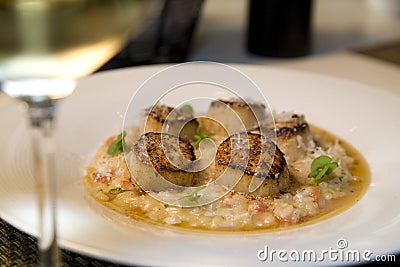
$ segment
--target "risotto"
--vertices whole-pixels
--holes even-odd
[[[311,223],[334,215],[350,207],[360,199],[369,185],[369,169],[362,156],[346,142],[323,130],[308,124],[303,116],[290,113],[282,113],[276,116],[275,129],[278,138],[274,141],[284,157],[284,167],[288,170],[274,176],[285,177],[285,183],[265,174],[262,178],[274,183],[268,184],[268,191],[261,192],[244,190],[240,182],[231,188],[228,193],[222,193],[226,188],[225,184],[211,183],[221,160],[216,156],[215,162],[199,176],[187,176],[189,180],[178,179],[196,190],[168,190],[158,189],[151,192],[140,187],[134,175],[147,175],[146,171],[137,173],[130,170],[124,153],[110,153],[110,148],[126,139],[134,143],[140,138],[134,130],[122,135],[110,137],[98,150],[87,168],[84,180],[85,187],[90,196],[103,205],[132,219],[163,226],[210,231],[237,231],[274,230]],[[219,145],[232,138],[211,129],[207,122],[199,120],[194,136],[207,132],[207,138],[211,138]],[[213,199],[213,194],[218,197],[206,204],[184,206],[185,202],[195,204],[203,198]],[[294,134],[287,134],[288,121],[296,121]],[[247,164],[242,171],[250,177],[258,175],[257,170],[252,173]],[[262,130],[258,128],[247,132],[258,138]],[[195,156],[199,154],[199,147],[192,143],[193,152]],[[224,168],[241,170],[228,163]],[[186,174],[174,172],[172,178]],[[171,199],[171,202],[159,201],[161,199]],[[175,206],[174,199],[178,201]],[[184,139],[178,139],[185,143]],[[129,153],[135,153],[134,149]]]

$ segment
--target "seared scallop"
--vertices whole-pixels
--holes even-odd
[[[225,136],[225,138],[234,133],[244,131],[251,131],[259,126],[258,122],[264,120],[266,116],[265,107],[263,104],[253,103],[248,103],[238,98],[239,99],[213,101],[210,106],[206,115],[209,119],[202,125],[211,135],[220,135]]]
[[[310,128],[304,117],[300,115],[291,113],[281,113],[274,116],[275,122],[273,125],[272,123],[262,126],[264,133],[273,133],[277,136],[275,141],[280,150],[285,154],[285,158],[289,165],[294,162],[307,157],[309,151],[315,147],[312,134],[311,133]]]
[[[156,132],[160,133],[162,132],[181,137],[183,139],[191,143],[193,137],[196,133],[196,131],[199,125],[197,121],[193,116],[193,114],[178,108],[174,108],[161,104],[157,104],[149,109],[148,114],[146,118],[145,125],[145,132]]]
[[[176,136],[163,133],[155,133],[152,132],[142,135],[134,146],[132,150],[128,155],[128,163],[133,177],[143,190],[148,191],[163,191],[174,188],[174,185],[183,186],[191,186],[194,182],[195,172],[189,172],[195,159],[194,151],[192,146]]]
[[[264,197],[271,196],[288,189],[290,182],[290,177],[286,162],[283,154],[273,142],[264,136],[259,134],[242,132],[232,135],[221,143],[218,148],[215,160],[215,177],[219,177],[219,182],[236,191],[244,193],[252,197]]]
[[[289,171],[292,178],[293,179],[302,184],[313,184],[316,180],[308,178],[309,168],[311,164],[309,153],[314,150],[316,146],[313,135],[311,132],[310,127],[302,115],[284,112],[274,116],[275,124],[271,123],[261,126],[262,133],[268,135],[271,139],[275,140],[278,147],[284,153],[288,166]]]

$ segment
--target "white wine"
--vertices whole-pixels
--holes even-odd
[[[92,72],[113,56],[120,48],[126,38],[137,30],[145,15],[150,1],[146,0],[0,0],[0,81],[3,81],[3,88],[6,81],[37,80],[64,79],[75,79],[86,75]],[[56,93],[60,97],[69,94],[72,89],[65,89],[64,93]],[[35,89],[24,86],[25,94]],[[15,94],[21,94],[20,86],[17,86]],[[15,86],[8,86],[9,91],[14,91]]]
[[[146,0],[0,0],[0,79],[30,78],[79,77],[88,74],[116,53],[122,42],[140,22],[143,16]]]
[[[27,105],[27,113],[31,132],[32,170],[36,183],[39,216],[38,229],[39,266],[60,266],[57,247],[56,220],[56,176],[55,166],[56,152],[53,132],[55,117],[56,100],[71,94],[74,88],[75,79],[90,73],[104,63],[120,49],[124,40],[137,29],[146,14],[148,4],[158,0],[0,0],[0,89],[13,97],[24,101]]]

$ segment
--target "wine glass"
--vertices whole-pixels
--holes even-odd
[[[39,229],[38,233],[39,261],[41,266],[59,266],[55,221],[56,186],[55,167],[56,152],[53,135],[55,120],[55,111],[58,100],[67,96],[73,92],[76,79],[91,73],[113,56],[121,47],[124,41],[134,33],[153,7],[157,7],[157,1],[151,0],[0,0],[0,85],[2,90],[10,96],[23,101],[27,104],[27,112],[32,138],[31,143],[33,155],[33,173],[36,183],[39,208]]]

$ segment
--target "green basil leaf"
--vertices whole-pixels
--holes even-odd
[[[332,158],[328,156],[322,156],[315,158],[311,164],[310,171],[311,169],[311,171],[308,176],[309,178],[313,178],[316,180],[320,180],[330,174],[338,167],[338,163],[336,162],[332,162]]]
[[[123,152],[124,141],[125,135],[126,137],[126,133],[124,130],[122,133],[117,136],[116,140],[113,141],[108,148],[107,153],[112,156],[116,156]]]
[[[185,112],[190,113],[192,115],[194,115],[194,110],[192,106],[188,104],[185,104],[187,105],[182,105],[184,106],[180,107],[180,111],[181,110]]]
[[[326,156],[320,156],[316,158],[315,158],[312,163],[311,166],[311,171],[315,171],[319,169],[321,169],[327,164],[333,160],[330,157]]]

